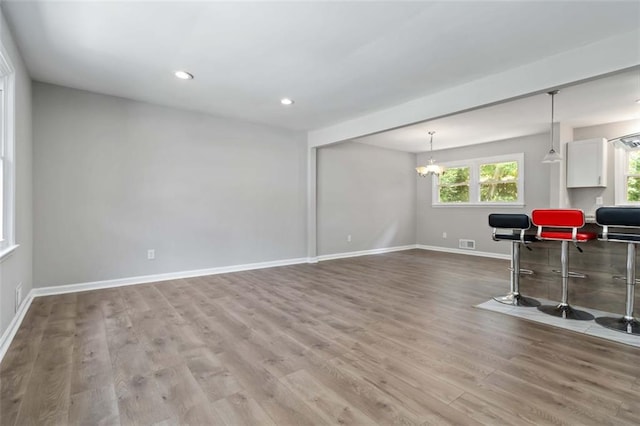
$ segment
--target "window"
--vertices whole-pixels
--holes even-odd
[[[470,169],[466,166],[460,167],[453,167],[446,170],[446,173],[440,176],[439,189],[438,193],[439,197],[439,202],[444,203],[448,203],[469,202],[470,188]]]
[[[624,149],[616,149],[615,162],[615,205],[640,205],[640,150],[628,151]]]
[[[510,161],[508,162],[481,164],[479,177],[480,189],[480,202],[516,202],[518,199],[518,161]]]
[[[14,163],[14,85],[15,79],[13,69],[1,45],[0,47],[0,260],[13,251],[16,247],[14,231],[14,203],[15,197],[14,190],[15,186]]]
[[[502,156],[473,159],[443,164],[446,172],[438,178],[433,178],[433,189],[432,206],[453,206],[460,205],[464,206],[477,205],[509,205],[520,206],[524,205],[524,153],[520,153]]]
[[[5,203],[4,200],[6,192],[4,182],[5,184],[4,172],[5,168],[4,166],[8,159],[6,158],[7,151],[5,142],[4,131],[5,123],[3,111],[4,111],[4,96],[5,92],[3,78],[0,82],[0,160],[0,245],[2,245],[5,241],[5,231],[6,227],[4,223],[4,207]],[[0,246],[0,249],[4,248]]]

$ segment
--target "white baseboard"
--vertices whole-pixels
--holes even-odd
[[[31,290],[22,302],[13,318],[5,331],[0,338],[0,362],[2,361],[26,314],[34,298],[33,290]]]
[[[420,249],[434,251],[449,253],[492,258],[498,259],[509,260],[512,258],[509,254],[504,254],[489,252],[451,248],[418,244],[415,247]]]
[[[124,286],[195,277],[259,269],[307,263],[309,258],[295,258],[291,259],[228,266],[211,268],[196,270],[132,277],[117,279],[73,284],[36,288],[32,290],[34,297],[63,294]]]
[[[1,362],[18,330],[32,302],[35,297],[54,295],[125,286],[177,279],[251,270],[307,263],[312,259],[305,258],[295,258],[282,260],[204,269],[124,278],[120,279],[108,280],[73,284],[36,288],[32,289],[24,300],[7,328],[0,338],[0,362]]]
[[[394,252],[412,249],[418,249],[465,255],[493,258],[499,259],[510,260],[511,256],[508,254],[504,254],[489,252],[451,248],[418,244],[410,245],[391,247],[359,251],[331,254],[327,255],[321,255],[317,257],[317,261],[322,261],[361,256]]]
[[[317,256],[317,260],[320,261],[332,260],[345,258],[362,256],[376,254],[388,253],[392,252],[408,250],[417,248],[415,244],[411,245],[399,246],[394,247],[382,248],[359,251],[339,253],[334,254],[324,255]]]

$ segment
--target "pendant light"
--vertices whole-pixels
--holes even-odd
[[[420,177],[425,177],[431,175],[439,176],[444,172],[444,168],[436,164],[435,164],[432,153],[433,153],[433,136],[435,133],[435,131],[429,131],[428,133],[430,136],[430,158],[428,164],[425,166],[420,166],[416,167],[416,171]]]
[[[553,146],[554,142],[554,99],[555,95],[560,91],[555,90],[547,93],[551,96],[551,118],[550,145],[550,149],[541,162],[546,163],[554,163],[562,161],[561,155],[557,152],[555,150]]]

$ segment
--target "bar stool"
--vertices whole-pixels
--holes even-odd
[[[582,249],[578,247],[578,243],[592,240],[597,238],[597,234],[592,232],[578,232],[578,229],[584,227],[584,214],[581,210],[569,209],[538,209],[532,211],[532,223],[538,227],[537,238],[541,240],[561,241],[561,265],[562,287],[562,298],[559,305],[544,305],[537,308],[542,312],[567,319],[582,320],[592,320],[594,316],[587,312],[574,309],[568,304],[569,257],[568,242],[572,242],[581,253]]]
[[[530,271],[520,269],[520,246],[536,241],[535,235],[524,233],[529,229],[531,225],[529,217],[525,214],[490,214],[488,217],[489,226],[493,227],[492,238],[495,241],[511,241],[510,292],[504,296],[497,296],[492,299],[502,303],[516,306],[535,307],[541,305],[537,300],[522,296],[519,291],[519,279],[521,273],[533,273]],[[512,231],[508,233],[498,233],[498,229],[508,229]]]
[[[630,228],[640,231],[640,208],[636,207],[602,207],[596,210],[596,220],[597,224],[603,227],[603,232],[598,237],[601,241],[627,243],[626,282],[626,311],[624,316],[620,318],[608,317],[600,317],[596,319],[596,323],[611,329],[631,334],[640,334],[640,324],[634,317],[634,299],[635,277],[636,255],[636,244],[640,244],[640,234],[616,232],[613,233],[609,232],[609,227],[618,228]]]

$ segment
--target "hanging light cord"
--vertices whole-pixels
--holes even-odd
[[[551,150],[554,150],[554,99],[555,95],[559,92],[556,89],[555,91],[551,91],[547,93],[552,96],[551,97],[551,141],[550,139],[551,146]]]
[[[433,150],[433,136],[435,133],[435,131],[429,131],[428,133],[430,136],[430,160],[434,159],[433,158],[433,154],[432,156]]]

